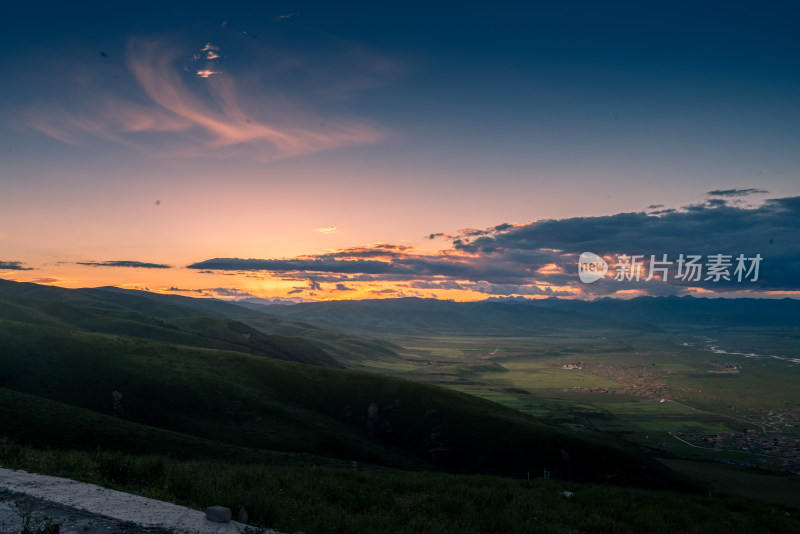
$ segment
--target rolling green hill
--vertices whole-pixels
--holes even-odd
[[[148,454],[187,460],[201,458],[240,464],[265,462],[285,465],[298,464],[305,465],[309,464],[339,466],[349,466],[343,462],[320,456],[295,453],[283,453],[239,446],[136,423],[123,418],[101,413],[42,397],[0,387],[0,418],[3,422],[0,438],[7,440],[12,436],[14,440],[41,449],[79,450],[86,451],[115,451],[130,454]]]
[[[357,361],[376,354],[388,359],[397,358],[393,344],[382,340],[366,339],[282,318],[264,315],[263,311],[213,299],[193,298],[114,288],[65,289],[29,283],[12,282],[0,279],[0,318],[24,321],[44,325],[133,336],[210,348],[218,348],[264,354],[273,357],[339,367],[338,361]]]
[[[77,429],[89,425],[82,435],[97,436],[97,446],[115,441],[103,435],[116,427],[79,414],[93,413],[115,421],[157,429],[218,446],[298,453],[402,467],[420,467],[471,472],[539,472],[546,467],[558,478],[659,487],[682,487],[683,482],[656,463],[640,455],[635,448],[605,436],[576,434],[488,401],[447,389],[374,374],[299,363],[320,349],[301,338],[283,346],[241,322],[201,316],[165,320],[108,307],[105,311],[63,302],[82,300],[82,296],[54,301],[6,296],[3,317],[14,316],[18,320],[0,319],[0,386],[7,393],[30,395],[69,411]],[[6,409],[12,439],[31,439],[31,428],[58,448],[63,426],[53,426],[53,418],[13,415],[19,411]],[[64,446],[90,446],[92,442],[65,440]],[[286,352],[280,360],[276,355],[280,349]]]
[[[421,497],[452,513],[464,502],[447,498],[447,472],[538,478],[546,468],[558,484],[594,498],[585,502],[552,493],[570,506],[556,521],[592,510],[591,518],[574,523],[580,529],[603,531],[621,526],[619,512],[602,512],[595,501],[613,485],[696,492],[698,486],[653,457],[664,456],[608,433],[563,426],[457,390],[351,368],[397,367],[397,375],[417,367],[424,373],[444,373],[449,362],[477,388],[498,377],[498,394],[523,395],[528,403],[536,396],[509,386],[515,359],[554,358],[553,346],[570,354],[595,353],[608,343],[613,350],[598,353],[598,359],[622,350],[637,363],[645,342],[675,335],[658,331],[714,315],[719,303],[700,303],[697,308],[671,299],[622,303],[460,303],[412,299],[263,306],[105,288],[70,290],[0,280],[0,444],[5,460],[22,467],[56,462],[55,473],[73,473],[162,493],[162,498],[204,503],[214,497],[191,490],[212,479],[216,488],[219,470],[239,473],[226,482],[225,498],[258,511],[258,521],[272,525],[278,520],[258,488],[280,478],[290,488],[319,476],[317,466],[333,466],[330,479],[359,485],[335,490],[310,486],[301,492],[315,502],[284,520],[293,525],[323,501],[340,512],[340,497],[363,499],[391,485],[401,501],[408,497],[392,485],[417,484],[419,471],[430,471],[424,485],[440,488]],[[765,317],[786,312],[790,325],[794,303],[766,303],[760,308]],[[684,519],[687,526],[707,512],[706,500]],[[256,470],[261,478],[246,492],[241,485]],[[713,504],[720,518],[738,504]],[[508,335],[509,344],[495,356],[499,336]],[[325,525],[337,514],[325,512],[313,524]],[[633,493],[619,493],[612,501],[621,507]],[[644,519],[633,510],[624,524],[638,524]],[[478,491],[477,501],[496,494],[494,490]],[[670,493],[646,493],[653,503]],[[416,342],[404,348],[378,338],[384,335],[400,344]],[[777,512],[751,506],[765,518]],[[739,332],[732,317],[723,327]],[[676,501],[688,505],[693,497],[682,495]],[[442,531],[441,524],[416,530]],[[303,466],[290,477],[288,465]],[[350,502],[346,508],[351,515],[358,506]],[[462,487],[478,477],[463,477]],[[395,467],[409,474],[375,467]],[[580,481],[603,486],[577,486]],[[365,510],[367,519],[379,513]]]
[[[148,316],[131,311],[84,307],[57,301],[30,299],[0,295],[0,318],[11,319],[37,325],[65,328],[90,332],[101,332],[200,347],[233,350],[285,360],[327,366],[342,367],[335,359],[313,343],[301,338],[266,334],[241,322],[215,317],[190,317],[168,320]]]

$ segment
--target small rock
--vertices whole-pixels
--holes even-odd
[[[227,523],[231,521],[232,517],[232,513],[230,509],[226,507],[220,506],[212,506],[206,508],[206,519],[214,522],[223,523]]]

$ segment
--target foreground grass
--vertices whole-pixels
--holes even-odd
[[[86,481],[162,500],[169,500],[200,509],[211,504],[225,505],[237,511],[244,506],[252,524],[274,528],[284,532],[302,530],[311,534],[380,532],[385,533],[497,532],[510,533],[611,532],[615,533],[782,532],[800,532],[799,510],[738,500],[711,500],[693,495],[539,480],[525,481],[483,476],[467,476],[357,468],[348,470],[319,467],[279,466],[259,464],[238,465],[217,461],[178,461],[159,456],[137,456],[112,452],[43,451],[7,441],[0,444],[0,465]],[[564,491],[574,492],[571,497],[563,496]]]

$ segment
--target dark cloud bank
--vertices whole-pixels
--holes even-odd
[[[467,229],[454,236],[438,233],[428,237],[449,239],[453,248],[436,254],[417,254],[404,247],[386,245],[342,250],[326,254],[289,259],[254,259],[216,258],[193,264],[189,268],[210,271],[268,272],[293,280],[315,280],[315,288],[321,282],[340,284],[363,281],[407,282],[407,287],[426,289],[466,289],[489,294],[558,295],[562,293],[539,286],[578,286],[588,296],[610,294],[627,289],[640,289],[652,294],[679,294],[690,286],[718,292],[753,291],[800,291],[800,196],[767,200],[758,207],[743,207],[723,199],[715,199],[678,209],[665,209],[654,212],[621,213],[609,216],[543,220],[521,225],[501,224],[485,230]],[[620,254],[640,254],[649,259],[651,254],[675,260],[680,254],[708,256],[719,254],[762,258],[758,280],[682,282],[678,280],[626,282],[606,279],[590,285],[579,283],[577,275],[577,256],[589,250],[612,261]],[[709,192],[725,197],[737,197],[760,191],[731,189]]]
[[[744,189],[739,189],[713,190],[708,192],[707,195],[711,196],[732,197],[738,197],[747,196],[755,194],[766,194],[769,192],[764,190],[753,188],[748,188]]]
[[[159,269],[169,269],[171,266],[163,264],[140,262],[138,261],[118,260],[116,261],[94,262],[78,262],[79,265],[98,267],[113,267],[136,268]]]
[[[0,261],[0,270],[34,270],[29,267],[25,267],[21,262],[17,261]]]

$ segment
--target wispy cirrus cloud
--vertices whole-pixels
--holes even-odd
[[[26,121],[28,126],[63,142],[77,144],[94,137],[136,148],[169,154],[184,153],[197,156],[240,155],[242,150],[247,150],[260,160],[269,161],[343,147],[379,143],[389,136],[388,130],[363,119],[320,113],[292,93],[255,88],[255,84],[239,84],[237,77],[249,81],[250,77],[221,70],[216,64],[221,55],[220,48],[208,42],[193,58],[168,40],[135,38],[129,40],[126,67],[136,85],[137,93],[124,95],[101,88],[90,98],[80,98],[68,104],[46,103],[27,112]],[[186,58],[206,61],[205,65],[185,67]],[[158,138],[148,138],[146,134],[159,134]]]

